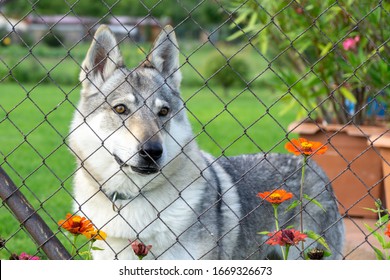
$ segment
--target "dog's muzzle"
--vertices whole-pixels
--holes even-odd
[[[123,161],[116,155],[114,153],[114,158],[117,163],[122,167],[127,167],[130,166]]]
[[[131,166],[131,168],[133,171],[142,175],[149,175],[154,174],[158,172],[159,172],[159,168],[147,167],[141,167]]]
[[[160,171],[157,161],[162,157],[163,152],[163,148],[160,142],[145,142],[141,147],[138,153],[141,159],[142,159],[139,165],[135,166],[136,165],[129,165],[118,156],[114,154],[114,158],[118,164],[122,167],[129,167],[136,173],[144,175],[148,175],[156,173]]]
[[[116,155],[114,155],[114,158],[117,163],[123,168],[124,167],[129,167],[135,172],[144,175],[148,175],[153,174],[159,172],[159,168],[155,163],[143,166],[134,166],[126,164],[125,162]]]
[[[147,162],[149,162],[156,163],[161,157],[163,153],[163,148],[160,142],[154,142],[150,141],[143,144],[140,149],[139,152],[140,157]]]

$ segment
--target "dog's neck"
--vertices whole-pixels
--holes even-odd
[[[102,191],[112,203],[113,210],[116,212],[119,212],[123,207],[122,203],[121,202],[119,207],[117,204],[117,202],[122,201],[129,201],[135,199],[137,196],[128,195],[120,192],[116,191],[111,194],[109,194],[102,189]]]

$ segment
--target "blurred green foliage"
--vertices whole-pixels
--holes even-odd
[[[390,28],[390,3],[386,1],[363,1],[355,0],[335,1],[331,0],[317,1],[312,0],[284,1],[265,0],[260,2],[256,1],[233,0],[225,1],[235,18],[230,27],[236,31],[229,39],[234,40],[238,38],[250,39],[257,46],[277,77],[268,83],[275,91],[284,94],[285,112],[295,110],[298,118],[308,117],[328,122],[364,124],[376,122],[377,113],[372,108],[379,105],[382,113],[390,104],[390,89],[388,83],[390,79],[390,48],[389,44]]]

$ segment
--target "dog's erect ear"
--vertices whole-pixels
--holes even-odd
[[[148,67],[153,67],[157,69],[163,76],[166,80],[169,86],[176,90],[179,90],[181,79],[181,74],[179,68],[179,49],[175,34],[171,25],[167,25],[160,33],[154,43],[151,51],[148,57],[146,62],[144,62],[143,66]]]
[[[95,33],[94,38],[83,63],[80,75],[80,80],[85,88],[91,86],[99,87],[101,84],[111,76],[115,69],[123,66],[123,60],[114,35],[106,25],[101,25]]]

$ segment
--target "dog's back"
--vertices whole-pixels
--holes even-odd
[[[223,157],[217,161],[231,177],[241,202],[240,234],[234,252],[233,258],[238,259],[252,258],[256,259],[273,258],[281,258],[280,249],[263,244],[270,237],[258,234],[258,232],[275,230],[273,211],[271,204],[256,197],[258,193],[281,188],[293,193],[295,200],[299,199],[302,161],[300,157],[281,154],[257,154],[255,155],[246,155],[228,158]],[[306,200],[303,204],[304,211],[303,220],[305,230],[311,230],[324,237],[331,249],[333,258],[341,259],[344,239],[344,231],[343,222],[339,213],[333,191],[325,174],[314,162],[309,161],[305,174],[304,193],[320,202],[326,210],[326,212],[313,203]],[[300,222],[299,207],[285,213],[286,207],[291,203],[287,202],[279,206],[279,224],[281,228],[293,226],[296,230],[300,230]],[[300,246],[291,249],[290,258],[295,259],[300,257]],[[322,247],[309,238],[304,244],[313,247]]]
[[[282,259],[281,249],[265,243],[270,237],[258,232],[275,231],[275,219],[272,205],[256,195],[260,192],[271,191],[277,189],[283,189],[294,194],[294,198],[279,205],[278,223],[281,229],[292,228],[300,230],[301,220],[299,207],[286,211],[291,202],[300,198],[302,158],[286,154],[257,154],[232,157],[223,157],[216,159],[207,154],[203,153],[206,169],[201,173],[207,185],[199,195],[200,201],[194,209],[197,216],[197,222],[192,223],[188,231],[182,237],[181,244],[197,243],[197,247],[192,254],[198,258],[205,259]],[[320,203],[323,209],[314,203],[307,200],[303,200],[303,224],[304,232],[311,231],[324,238],[331,251],[330,259],[341,259],[344,240],[344,227],[331,186],[325,174],[317,164],[309,160],[306,167],[304,187],[304,194]],[[297,259],[304,257],[301,246],[295,245],[290,248],[289,259]],[[326,249],[315,240],[307,238],[305,242],[305,250],[309,248]]]

